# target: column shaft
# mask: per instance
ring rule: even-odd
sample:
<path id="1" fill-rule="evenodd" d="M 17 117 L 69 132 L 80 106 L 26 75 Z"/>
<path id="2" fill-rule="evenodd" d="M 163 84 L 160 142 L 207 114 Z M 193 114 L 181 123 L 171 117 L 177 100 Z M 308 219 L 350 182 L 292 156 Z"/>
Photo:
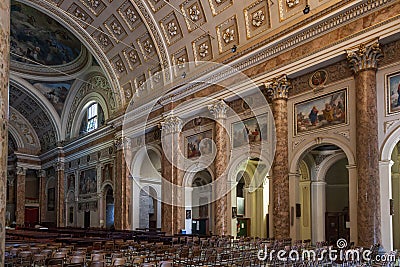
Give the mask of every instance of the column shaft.
<path id="1" fill-rule="evenodd" d="M 272 166 L 273 180 L 273 187 L 274 211 L 273 215 L 274 221 L 274 237 L 277 239 L 289 238 L 290 234 L 289 197 L 289 181 L 288 176 L 289 172 L 288 161 L 288 133 L 287 110 L 287 99 L 276 99 L 273 101 L 272 108 L 275 122 L 276 134 L 276 145 L 274 162 Z"/>
<path id="2" fill-rule="evenodd" d="M 16 204 L 16 224 L 19 226 L 24 226 L 25 220 L 25 187 L 26 169 L 25 169 L 21 167 L 17 167 L 17 188 L 16 193 L 17 191 Z"/>
<path id="3" fill-rule="evenodd" d="M 368 69 L 360 71 L 356 74 L 355 79 L 357 93 L 356 94 L 357 134 L 356 143 L 357 148 L 358 186 L 358 231 L 359 245 L 364 246 L 369 246 L 375 243 L 380 243 L 381 239 L 380 226 L 380 215 L 379 162 L 377 106 L 376 95 L 376 76 L 375 69 Z"/>
<path id="4" fill-rule="evenodd" d="M 227 192 L 227 186 L 228 184 L 226 171 L 227 165 L 227 137 L 224 125 L 225 121 L 224 119 L 220 119 L 216 121 L 215 128 L 215 141 L 216 149 L 215 172 L 215 176 L 218 180 L 215 184 L 215 191 L 217 197 L 215 203 L 215 235 L 224 235 L 228 234 L 228 199 L 226 194 Z"/>
<path id="5" fill-rule="evenodd" d="M 356 141 L 356 149 L 358 180 L 358 207 L 357 211 L 358 239 L 358 245 L 366 247 L 376 243 L 381 243 L 381 228 L 380 195 L 379 168 L 378 126 L 377 108 L 376 77 L 376 72 L 378 61 L 382 56 L 382 52 L 377 42 L 367 45 L 362 44 L 354 51 L 348 52 L 348 60 L 351 68 L 355 74 L 356 100 L 356 130 L 357 134 Z"/>
<path id="6" fill-rule="evenodd" d="M 10 34 L 10 1 L 3 1 L 0 5 L 0 40 L 1 38 L 0 47 L 0 88 L 0 151 L 1 155 L 0 160 L 0 203 L 5 203 L 0 206 L 0 266 L 4 266 L 5 242 L 5 223 L 7 184 L 7 164 L 8 142 L 8 95 L 9 73 L 9 46 L 10 42 L 9 38 Z"/>
<path id="7" fill-rule="evenodd" d="M 65 225 L 65 181 L 64 176 L 65 178 L 64 171 L 64 164 L 60 162 L 58 162 L 56 167 L 57 179 L 57 226 L 60 227 L 64 227 Z"/>

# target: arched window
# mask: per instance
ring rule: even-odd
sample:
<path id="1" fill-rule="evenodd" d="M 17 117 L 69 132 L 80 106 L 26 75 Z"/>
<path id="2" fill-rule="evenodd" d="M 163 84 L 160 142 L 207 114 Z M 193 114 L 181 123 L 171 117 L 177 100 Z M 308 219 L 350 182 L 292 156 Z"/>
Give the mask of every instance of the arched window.
<path id="1" fill-rule="evenodd" d="M 98 105 L 97 103 L 93 103 L 88 107 L 87 116 L 87 127 L 86 131 L 89 132 L 98 128 Z"/>
<path id="2" fill-rule="evenodd" d="M 96 102 L 92 102 L 86 109 L 83 117 L 81 122 L 80 131 L 79 130 L 80 135 L 90 132 L 104 125 L 105 119 L 103 110 L 100 104 Z"/>

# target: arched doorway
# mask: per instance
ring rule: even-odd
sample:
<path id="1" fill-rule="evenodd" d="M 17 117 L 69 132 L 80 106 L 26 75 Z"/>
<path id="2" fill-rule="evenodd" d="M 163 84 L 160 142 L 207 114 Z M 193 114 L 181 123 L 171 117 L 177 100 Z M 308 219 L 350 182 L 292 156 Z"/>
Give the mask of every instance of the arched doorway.
<path id="1" fill-rule="evenodd" d="M 191 216 L 191 231 L 188 231 L 193 234 L 208 235 L 213 232 L 213 209 L 211 204 L 212 200 L 212 185 L 211 187 L 212 178 L 211 174 L 206 168 L 196 173 L 191 184 L 192 188 L 191 194 L 184 198 L 189 199 L 190 204 L 188 209 L 186 211 L 186 217 L 187 221 Z M 191 210 L 191 214 L 187 211 Z"/>
<path id="2" fill-rule="evenodd" d="M 104 190 L 106 206 L 106 213 L 105 211 L 106 217 L 106 221 L 105 219 L 107 229 L 111 229 L 114 228 L 114 201 L 113 190 L 111 186 L 107 185 Z"/>
<path id="3" fill-rule="evenodd" d="M 331 144 L 321 144 L 310 148 L 303 153 L 298 162 L 298 174 L 291 178 L 291 192 L 296 192 L 291 200 L 291 235 L 293 239 L 300 240 L 311 239 L 313 243 L 326 240 L 333 243 L 340 238 L 344 238 L 350 241 L 350 199 L 356 199 L 356 190 L 349 190 L 350 185 L 349 181 L 349 163 L 346 154 L 339 146 Z M 354 205 L 353 207 L 354 212 L 356 212 Z"/>
<path id="4" fill-rule="evenodd" d="M 391 191 L 392 196 L 390 202 L 391 202 L 390 207 L 390 212 L 392 223 L 392 231 L 393 245 L 393 249 L 400 249 L 400 191 L 400 155 L 399 151 L 400 146 L 400 142 L 394 147 L 391 158 L 393 163 L 391 170 Z"/>
<path id="5" fill-rule="evenodd" d="M 132 184 L 132 229 L 143 228 L 161 228 L 161 218 L 162 214 L 161 207 L 161 153 L 157 146 L 148 145 L 142 148 L 137 152 L 131 164 Z"/>
<path id="6" fill-rule="evenodd" d="M 268 214 L 269 204 L 269 180 L 267 177 L 268 169 L 265 163 L 260 158 L 255 157 L 253 158 L 246 159 L 241 162 L 235 178 L 236 184 L 235 190 L 232 190 L 232 204 L 233 216 L 233 223 L 235 227 L 233 229 L 232 234 L 239 236 L 248 236 L 269 237 L 269 218 Z"/>
<path id="7" fill-rule="evenodd" d="M 159 208 L 159 203 L 156 190 L 152 186 L 147 186 L 141 189 L 140 194 L 139 215 L 140 219 L 139 228 L 144 229 L 157 229 Z"/>

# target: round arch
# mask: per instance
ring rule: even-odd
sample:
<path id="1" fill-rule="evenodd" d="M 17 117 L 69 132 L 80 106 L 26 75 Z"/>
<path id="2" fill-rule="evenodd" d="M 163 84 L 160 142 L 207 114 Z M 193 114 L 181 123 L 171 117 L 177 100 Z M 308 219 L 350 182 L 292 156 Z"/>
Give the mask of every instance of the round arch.
<path id="1" fill-rule="evenodd" d="M 339 148 L 343 150 L 348 160 L 349 165 L 355 165 L 356 162 L 354 154 L 351 149 L 346 143 L 339 139 L 328 137 L 330 138 L 327 138 L 319 136 L 310 140 L 310 139 L 299 149 L 297 149 L 295 153 L 293 155 L 290 161 L 289 172 L 292 173 L 297 173 L 300 161 L 307 152 L 312 150 L 314 148 L 322 145 L 331 144 L 338 146 Z"/>
<path id="2" fill-rule="evenodd" d="M 136 153 L 131 162 L 129 165 L 130 172 L 133 178 L 134 177 L 135 178 L 140 177 L 140 168 L 146 156 L 148 156 L 147 151 L 152 151 L 156 153 L 156 155 L 162 158 L 162 151 L 160 146 L 151 144 L 147 144 L 143 146 L 136 152 Z"/>
<path id="3" fill-rule="evenodd" d="M 316 177 L 319 178 L 325 178 L 326 175 L 329 169 L 338 161 L 342 159 L 346 158 L 346 157 L 345 153 L 337 153 L 339 154 L 335 154 L 328 157 L 322 162 L 320 167 L 317 173 Z M 317 181 L 321 181 L 323 182 L 325 181 L 319 180 Z"/>

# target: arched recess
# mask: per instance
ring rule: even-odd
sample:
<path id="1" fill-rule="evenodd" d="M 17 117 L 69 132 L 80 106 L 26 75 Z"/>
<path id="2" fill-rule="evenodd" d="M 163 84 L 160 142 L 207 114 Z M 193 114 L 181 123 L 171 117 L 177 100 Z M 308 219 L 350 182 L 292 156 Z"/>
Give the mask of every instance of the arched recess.
<path id="1" fill-rule="evenodd" d="M 105 216 L 104 224 L 105 224 L 106 229 L 112 229 L 114 226 L 114 192 L 112 187 L 110 184 L 106 184 L 103 188 L 102 192 L 103 196 L 104 207 L 102 212 L 104 212 Z"/>
<path id="2" fill-rule="evenodd" d="M 267 155 L 251 152 L 250 155 L 242 155 L 238 156 L 233 160 L 228 172 L 228 178 L 231 187 L 229 201 L 230 206 L 228 210 L 228 216 L 231 216 L 231 231 L 232 235 L 243 235 L 244 231 L 242 226 L 246 226 L 246 224 L 250 225 L 248 235 L 264 237 L 272 237 L 272 204 L 272 194 L 270 194 L 272 184 L 268 179 L 271 163 Z M 243 195 L 244 199 L 237 199 L 237 186 L 241 179 L 240 174 L 243 174 L 243 178 L 245 183 Z M 244 214 L 240 214 L 239 202 L 244 202 Z M 245 225 L 241 222 L 247 218 Z M 235 215 L 231 212 L 239 213 Z"/>
<path id="3" fill-rule="evenodd" d="M 156 229 L 160 225 L 158 213 L 160 212 L 159 197 L 156 190 L 153 186 L 147 186 L 147 185 L 140 190 L 139 205 L 139 213 L 140 219 L 139 228 L 144 229 Z"/>
<path id="4" fill-rule="evenodd" d="M 185 174 L 183 184 L 185 188 L 185 229 L 187 234 L 193 234 L 208 235 L 214 231 L 214 208 L 212 204 L 213 200 L 213 189 L 212 182 L 214 178 L 214 175 L 210 168 L 206 168 L 198 169 L 197 163 L 188 168 Z"/>
<path id="5" fill-rule="evenodd" d="M 155 221 L 156 222 L 156 228 L 161 228 L 161 218 L 162 218 L 161 201 L 161 147 L 155 144 L 150 145 L 146 145 L 140 148 L 135 154 L 130 165 L 129 169 L 133 179 L 132 180 L 132 229 L 140 228 L 142 219 L 140 215 L 140 205 L 141 193 L 143 197 L 146 190 L 142 193 L 142 189 L 152 187 L 153 196 L 157 202 L 152 204 L 156 204 L 157 217 Z M 155 220 L 152 216 L 152 221 Z"/>
<path id="6" fill-rule="evenodd" d="M 380 157 L 380 168 L 379 172 L 380 176 L 380 190 L 381 212 L 381 225 L 382 245 L 387 250 L 392 250 L 399 246 L 400 246 L 400 241 L 398 237 L 400 233 L 400 226 L 398 222 L 400 210 L 400 184 L 399 155 L 398 157 L 400 138 L 400 122 L 393 126 L 393 130 L 390 132 L 382 143 Z"/>
<path id="7" fill-rule="evenodd" d="M 30 6 L 41 11 L 42 12 L 58 21 L 60 24 L 73 33 L 85 46 L 88 49 L 105 72 L 108 81 L 110 81 L 111 86 L 114 93 L 118 98 L 119 107 L 124 106 L 125 102 L 120 86 L 118 76 L 115 71 L 110 61 L 102 49 L 92 36 L 79 24 L 78 20 L 66 11 L 50 2 L 41 0 L 17 0 L 20 2 Z"/>
<path id="8" fill-rule="evenodd" d="M 297 219 L 295 224 L 291 226 L 291 235 L 292 239 L 301 239 L 301 232 L 302 230 L 300 222 L 305 212 L 296 213 L 296 205 L 301 210 L 305 205 L 300 202 L 304 199 L 300 199 L 302 187 L 300 187 L 303 172 L 301 165 L 305 163 L 309 171 L 310 179 L 310 198 L 311 202 L 310 206 L 311 222 L 311 238 L 313 242 L 326 240 L 326 224 L 325 217 L 328 216 L 326 208 L 326 190 L 330 185 L 326 183 L 325 178 L 332 167 L 338 162 L 343 159 L 347 159 L 346 164 L 342 164 L 344 169 L 345 174 L 348 179 L 348 199 L 349 207 L 342 214 L 348 223 L 344 221 L 340 226 L 344 235 L 350 227 L 350 240 L 357 243 L 357 174 L 354 155 L 351 148 L 344 142 L 338 138 L 330 138 L 318 137 L 313 139 L 309 139 L 304 145 L 295 151 L 290 162 L 290 192 L 295 192 L 291 198 L 290 206 L 293 207 L 293 217 Z M 350 213 L 350 217 L 346 218 L 346 214 Z M 309 156 L 313 154 L 314 160 Z M 341 187 L 346 185 L 337 185 Z"/>

